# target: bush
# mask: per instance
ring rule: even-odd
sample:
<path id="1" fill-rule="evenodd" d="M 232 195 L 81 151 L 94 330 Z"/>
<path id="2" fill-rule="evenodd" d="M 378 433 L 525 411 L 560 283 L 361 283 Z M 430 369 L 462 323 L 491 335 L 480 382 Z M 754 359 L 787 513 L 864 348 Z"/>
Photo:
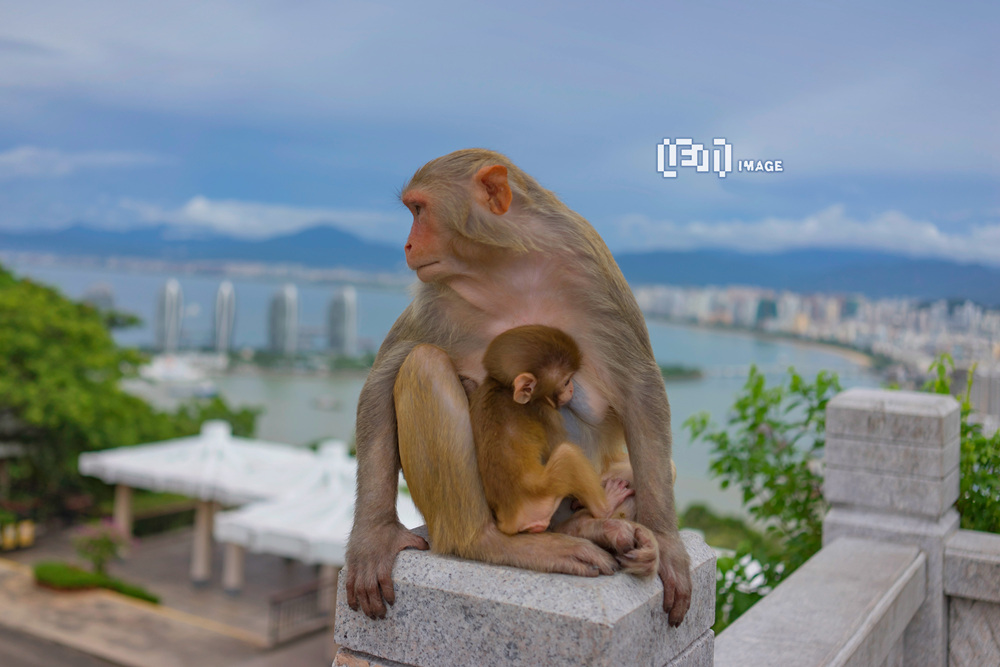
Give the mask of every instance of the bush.
<path id="1" fill-rule="evenodd" d="M 108 519 L 97 523 L 89 524 L 78 529 L 73 539 L 73 544 L 79 556 L 92 564 L 95 573 L 104 575 L 107 562 L 120 556 L 122 551 L 129 545 L 130 540 L 127 534 Z"/>
<path id="2" fill-rule="evenodd" d="M 97 588 L 105 588 L 131 597 L 158 604 L 160 599 L 155 595 L 138 586 L 132 585 L 106 575 L 88 571 L 62 562 L 54 561 L 38 562 L 34 567 L 34 575 L 36 583 L 43 586 L 59 590 L 83 590 Z"/>
<path id="3" fill-rule="evenodd" d="M 791 368 L 787 384 L 768 388 L 764 377 L 753 365 L 747 381 L 733 406 L 726 428 L 714 428 L 707 413 L 695 414 L 684 423 L 694 441 L 703 440 L 711 445 L 710 471 L 720 479 L 722 489 L 734 484 L 741 489 L 744 506 L 759 525 L 764 527 L 772 547 L 746 540 L 737 545 L 735 556 L 718 558 L 716 621 L 713 628 L 717 634 L 819 550 L 822 544 L 822 520 L 827 507 L 821 493 L 822 478 L 816 462 L 825 444 L 825 412 L 827 403 L 841 388 L 836 376 L 822 371 L 811 385 Z"/>
<path id="4" fill-rule="evenodd" d="M 101 576 L 89 571 L 60 562 L 51 561 L 37 563 L 34 567 L 34 575 L 37 583 L 51 588 L 63 590 L 78 590 L 96 588 L 100 587 Z"/>
<path id="5" fill-rule="evenodd" d="M 964 394 L 958 396 L 961 408 L 960 492 L 956 507 L 961 517 L 961 529 L 1000 533 L 1000 430 L 988 438 L 983 434 L 981 425 L 970 421 L 972 410 L 970 398 L 975 366 L 969 372 Z M 951 395 L 950 372 L 955 368 L 951 355 L 943 354 L 930 367 L 931 378 L 924 386 L 925 391 Z"/>

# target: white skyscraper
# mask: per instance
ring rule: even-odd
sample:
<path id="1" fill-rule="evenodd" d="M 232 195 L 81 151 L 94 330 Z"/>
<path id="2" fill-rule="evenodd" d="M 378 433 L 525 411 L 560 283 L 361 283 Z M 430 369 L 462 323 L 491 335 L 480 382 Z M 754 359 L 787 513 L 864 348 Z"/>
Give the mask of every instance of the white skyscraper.
<path id="1" fill-rule="evenodd" d="M 328 310 L 328 336 L 329 348 L 333 353 L 350 357 L 358 357 L 358 325 L 357 292 L 353 286 L 346 286 L 338 291 L 331 299 Z"/>
<path id="2" fill-rule="evenodd" d="M 228 353 L 232 345 L 235 320 L 235 292 L 231 281 L 224 281 L 219 286 L 216 297 L 214 320 L 214 342 L 215 350 L 222 354 Z"/>
<path id="3" fill-rule="evenodd" d="M 298 298 L 297 289 L 294 284 L 289 283 L 276 293 L 271 301 L 269 317 L 269 337 L 271 350 L 284 355 L 292 355 L 296 353 L 298 345 Z"/>
<path id="4" fill-rule="evenodd" d="M 169 353 L 176 352 L 179 347 L 182 333 L 183 301 L 183 295 L 179 282 L 171 277 L 165 284 L 160 293 L 158 307 L 156 313 L 156 346 L 160 351 Z"/>

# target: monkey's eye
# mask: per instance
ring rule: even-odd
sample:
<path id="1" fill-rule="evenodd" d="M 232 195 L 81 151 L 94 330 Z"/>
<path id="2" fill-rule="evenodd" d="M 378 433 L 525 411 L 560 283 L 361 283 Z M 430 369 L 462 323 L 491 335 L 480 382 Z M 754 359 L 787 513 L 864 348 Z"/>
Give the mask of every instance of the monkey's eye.
<path id="1" fill-rule="evenodd" d="M 414 215 L 419 215 L 422 208 L 423 207 L 419 204 L 414 204 L 413 207 L 413 211 Z"/>

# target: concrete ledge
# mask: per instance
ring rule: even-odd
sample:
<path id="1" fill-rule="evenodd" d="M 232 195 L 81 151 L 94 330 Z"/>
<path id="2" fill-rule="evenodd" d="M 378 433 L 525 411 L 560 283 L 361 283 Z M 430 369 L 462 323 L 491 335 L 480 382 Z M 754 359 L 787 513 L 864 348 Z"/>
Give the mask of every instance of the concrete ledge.
<path id="1" fill-rule="evenodd" d="M 683 530 L 681 534 L 692 561 L 693 597 L 690 610 L 680 628 L 670 628 L 662 608 L 662 586 L 657 577 L 642 580 L 621 573 L 611 577 L 586 578 L 538 573 L 416 551 L 401 551 L 394 567 L 396 602 L 384 620 L 373 621 L 347 607 L 344 589 L 347 577 L 341 576 L 337 600 L 335 640 L 347 649 L 347 655 L 373 664 L 431 666 L 547 665 L 633 665 L 695 667 L 711 664 L 712 639 L 709 630 L 715 618 L 715 555 L 698 535 Z"/>
<path id="2" fill-rule="evenodd" d="M 948 443 L 959 429 L 960 409 L 954 397 L 918 392 L 855 388 L 841 393 L 829 401 L 827 408 L 827 436 L 845 436 L 877 441 L 928 446 L 935 445 L 942 447 Z"/>
<path id="3" fill-rule="evenodd" d="M 716 640 L 715 667 L 772 667 L 776 665 L 833 665 L 866 666 L 881 665 L 890 659 L 908 624 L 924 600 L 926 589 L 926 558 L 916 547 L 852 538 L 842 538 L 825 547 L 770 594 L 723 632 Z"/>
<path id="4" fill-rule="evenodd" d="M 893 511 L 902 514 L 920 515 L 935 520 L 957 501 L 959 491 L 959 471 L 957 467 L 948 472 L 942 479 L 930 479 L 874 472 L 828 464 L 825 471 L 823 494 L 831 503 Z"/>
<path id="5" fill-rule="evenodd" d="M 945 545 L 944 590 L 947 595 L 995 603 L 1000 603 L 1000 535 L 975 531 L 959 530 L 947 540 Z"/>

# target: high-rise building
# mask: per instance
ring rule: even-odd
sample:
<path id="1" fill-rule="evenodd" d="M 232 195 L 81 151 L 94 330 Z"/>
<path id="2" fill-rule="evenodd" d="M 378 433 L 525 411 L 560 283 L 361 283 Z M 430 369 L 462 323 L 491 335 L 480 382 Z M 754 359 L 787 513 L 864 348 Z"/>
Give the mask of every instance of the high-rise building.
<path id="1" fill-rule="evenodd" d="M 235 319 L 235 310 L 236 304 L 234 287 L 230 281 L 223 281 L 219 286 L 216 297 L 214 319 L 214 349 L 221 354 L 227 354 L 232 347 Z"/>
<path id="2" fill-rule="evenodd" d="M 156 317 L 156 348 L 163 352 L 176 352 L 180 345 L 182 330 L 183 304 L 183 295 L 179 282 L 171 277 L 165 284 L 160 293 Z"/>
<path id="3" fill-rule="evenodd" d="M 358 325 L 357 292 L 353 286 L 346 286 L 339 290 L 331 299 L 328 310 L 328 345 L 331 352 L 341 355 L 351 357 L 358 357 Z"/>
<path id="4" fill-rule="evenodd" d="M 296 353 L 298 346 L 298 298 L 297 289 L 294 284 L 289 284 L 283 286 L 273 297 L 270 305 L 269 320 L 269 338 L 271 350 L 280 354 L 291 355 Z"/>

